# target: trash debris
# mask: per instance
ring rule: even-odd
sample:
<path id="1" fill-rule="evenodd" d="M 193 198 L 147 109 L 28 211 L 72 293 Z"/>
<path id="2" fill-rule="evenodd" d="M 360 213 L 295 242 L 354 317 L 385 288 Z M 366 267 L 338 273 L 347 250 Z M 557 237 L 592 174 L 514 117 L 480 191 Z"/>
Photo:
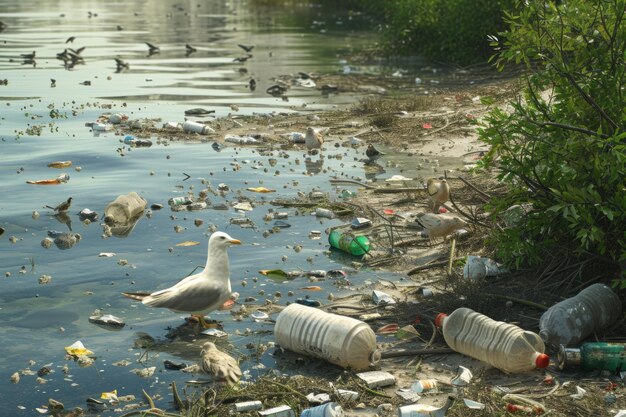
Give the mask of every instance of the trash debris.
<path id="1" fill-rule="evenodd" d="M 577 344 L 588 336 L 605 328 L 613 323 L 622 316 L 622 306 L 619 296 L 604 284 L 596 283 L 586 288 L 573 297 L 564 300 L 552 306 L 541 315 L 539 323 L 540 336 L 544 342 L 556 347 L 560 345 L 571 346 Z"/>
<path id="2" fill-rule="evenodd" d="M 471 371 L 467 368 L 463 366 L 459 366 L 457 374 L 453 379 L 452 377 L 451 383 L 456 386 L 464 386 L 468 385 L 471 381 L 473 377 L 473 375 Z"/>
<path id="3" fill-rule="evenodd" d="M 97 256 L 102 257 L 111 257 L 116 256 L 116 253 L 110 252 L 102 252 Z"/>
<path id="4" fill-rule="evenodd" d="M 448 395 L 447 401 L 445 405 L 439 408 L 430 405 L 424 404 L 415 404 L 399 407 L 398 412 L 398 417 L 444 417 L 447 411 L 453 404 L 456 398 Z"/>
<path id="5" fill-rule="evenodd" d="M 329 402 L 331 398 L 329 394 L 325 393 L 316 394 L 312 393 L 308 393 L 306 397 L 310 404 L 323 404 Z"/>
<path id="6" fill-rule="evenodd" d="M 322 305 L 320 301 L 307 298 L 300 298 L 296 299 L 295 303 L 310 307 L 319 307 Z"/>
<path id="7" fill-rule="evenodd" d="M 242 202 L 233 206 L 233 207 L 235 210 L 247 211 L 252 211 L 253 209 L 251 203 L 247 202 Z"/>
<path id="8" fill-rule="evenodd" d="M 143 378 L 147 378 L 152 376 L 156 370 L 156 366 L 151 366 L 153 367 L 143 368 L 136 368 L 131 370 L 130 372 L 134 373 L 139 376 Z"/>
<path id="9" fill-rule="evenodd" d="M 182 247 L 186 247 L 199 245 L 200 243 L 201 242 L 193 241 L 185 241 L 177 244 L 174 246 Z"/>
<path id="10" fill-rule="evenodd" d="M 182 125 L 182 129 L 187 132 L 197 133 L 202 135 L 206 135 L 211 133 L 215 133 L 215 130 L 209 126 L 204 124 L 192 121 L 185 121 Z"/>
<path id="11" fill-rule="evenodd" d="M 387 334 L 394 334 L 398 331 L 399 327 L 399 325 L 394 323 L 395 324 L 390 324 L 383 326 L 376 330 L 376 334 L 384 335 Z"/>
<path id="12" fill-rule="evenodd" d="M 587 392 L 586 390 L 579 386 L 576 386 L 576 392 L 575 394 L 571 394 L 570 397 L 577 400 L 583 399 Z"/>
<path id="13" fill-rule="evenodd" d="M 275 192 L 276 190 L 263 187 L 252 187 L 246 189 L 249 191 L 260 193 L 266 193 Z"/>
<path id="14" fill-rule="evenodd" d="M 20 379 L 20 376 L 18 372 L 15 372 L 11 375 L 10 380 L 11 382 L 15 384 L 19 383 Z"/>
<path id="15" fill-rule="evenodd" d="M 114 316 L 110 314 L 106 314 L 102 315 L 94 315 L 89 317 L 89 322 L 98 325 L 111 328 L 120 329 L 125 326 L 125 322 L 121 318 Z"/>
<path id="16" fill-rule="evenodd" d="M 379 362 L 381 355 L 376 345 L 376 336 L 370 327 L 365 323 L 352 318 L 329 313 L 296 303 L 288 305 L 278 316 L 274 328 L 276 343 L 285 348 L 301 354 L 305 354 L 326 360 L 337 365 L 358 370 L 367 368 Z M 321 335 L 321 337 L 312 337 L 312 335 Z"/>
<path id="17" fill-rule="evenodd" d="M 485 258 L 478 256 L 468 255 L 463 270 L 463 277 L 467 279 L 478 280 L 488 277 L 493 277 L 501 274 L 507 272 L 506 268 L 501 268 L 495 261 L 489 258 Z"/>
<path id="18" fill-rule="evenodd" d="M 263 404 L 259 401 L 257 400 L 253 400 L 255 401 L 250 401 L 235 403 L 235 412 L 253 411 L 260 410 L 263 408 Z"/>
<path id="19" fill-rule="evenodd" d="M 65 351 L 70 355 L 75 356 L 89 355 L 93 355 L 93 352 L 85 347 L 81 341 L 76 341 L 71 345 L 67 347 L 65 347 Z"/>
<path id="20" fill-rule="evenodd" d="M 383 371 L 371 371 L 367 372 L 357 373 L 356 376 L 363 380 L 369 388 L 374 388 L 383 387 L 395 384 L 396 380 L 394 376 L 391 373 Z"/>
<path id="21" fill-rule="evenodd" d="M 88 220 L 92 221 L 92 222 L 97 220 L 99 216 L 97 212 L 93 211 L 88 208 L 85 208 L 79 212 L 79 218 L 81 221 Z"/>
<path id="22" fill-rule="evenodd" d="M 190 197 L 184 196 L 180 197 L 173 197 L 169 199 L 168 200 L 168 204 L 172 207 L 184 205 L 188 205 L 192 203 L 193 203 L 193 201 Z"/>
<path id="23" fill-rule="evenodd" d="M 270 409 L 259 411 L 258 412 L 260 416 L 269 417 L 295 417 L 294 411 L 287 405 L 280 405 L 282 406 L 275 407 Z"/>
<path id="24" fill-rule="evenodd" d="M 120 195 L 105 207 L 104 216 L 105 225 L 109 227 L 113 236 L 123 237 L 127 236 L 134 228 L 137 222 L 142 215 L 147 204 L 146 200 L 133 191 L 125 195 Z"/>
<path id="25" fill-rule="evenodd" d="M 420 335 L 420 334 L 413 325 L 407 325 L 400 328 L 396 331 L 395 336 L 396 338 L 401 340 L 408 339 L 421 336 Z"/>
<path id="26" fill-rule="evenodd" d="M 316 217 L 333 218 L 334 218 L 334 214 L 332 210 L 331 210 L 320 208 L 319 207 L 315 209 L 314 213 Z"/>
<path id="27" fill-rule="evenodd" d="M 368 313 L 359 316 L 359 320 L 367 322 L 367 321 L 371 321 L 379 318 L 383 316 L 379 313 Z"/>
<path id="28" fill-rule="evenodd" d="M 585 370 L 605 370 L 613 372 L 617 372 L 622 369 L 626 369 L 626 343 L 589 342 L 583 344 L 578 348 L 568 348 L 561 344 L 557 357 L 557 361 L 559 369 L 564 369 L 568 367 L 580 367 Z"/>
<path id="29" fill-rule="evenodd" d="M 485 409 L 485 404 L 475 401 L 465 398 L 463 400 L 465 405 L 469 408 L 471 409 L 480 410 Z"/>
<path id="30" fill-rule="evenodd" d="M 201 332 L 201 334 L 214 337 L 220 338 L 228 336 L 229 335 L 225 332 L 216 328 L 210 328 Z"/>
<path id="31" fill-rule="evenodd" d="M 403 388 L 396 391 L 396 394 L 405 400 L 411 403 L 415 403 L 421 399 L 421 396 L 411 389 L 405 388 Z"/>
<path id="32" fill-rule="evenodd" d="M 375 289 L 372 293 L 372 299 L 373 303 L 378 305 L 381 304 L 394 304 L 396 303 L 395 299 L 388 294 L 384 292 L 376 290 Z"/>
<path id="33" fill-rule="evenodd" d="M 47 166 L 51 168 L 61 169 L 62 168 L 71 167 L 72 165 L 72 161 L 56 161 L 49 163 Z"/>
<path id="34" fill-rule="evenodd" d="M 64 173 L 53 179 L 37 180 L 28 180 L 25 182 L 29 184 L 42 185 L 56 185 L 68 182 L 70 178 L 69 174 Z"/>
<path id="35" fill-rule="evenodd" d="M 269 320 L 269 315 L 263 311 L 257 310 L 249 315 L 255 322 L 263 322 Z"/>
<path id="36" fill-rule="evenodd" d="M 227 142 L 239 144 L 254 144 L 259 142 L 259 140 L 254 137 L 250 136 L 232 135 L 226 135 L 223 139 Z"/>
<path id="37" fill-rule="evenodd" d="M 357 256 L 361 256 L 370 251 L 370 243 L 368 238 L 363 235 L 357 235 L 347 232 L 343 233 L 336 229 L 330 232 L 329 237 L 329 244 L 334 248 L 339 249 L 347 253 Z"/>
<path id="38" fill-rule="evenodd" d="M 439 382 L 435 379 L 421 379 L 412 384 L 411 388 L 414 392 L 419 393 L 433 391 L 438 391 Z"/>
<path id="39" fill-rule="evenodd" d="M 66 250 L 72 248 L 82 238 L 80 234 L 70 233 L 68 232 L 56 233 L 53 231 L 49 231 L 48 233 L 50 237 L 54 237 L 53 243 L 61 250 Z M 53 235 L 50 234 L 53 233 Z"/>
<path id="40" fill-rule="evenodd" d="M 338 403 L 332 402 L 328 402 L 328 403 L 311 408 L 303 410 L 300 417 L 343 417 L 344 415 L 342 407 Z"/>
<path id="41" fill-rule="evenodd" d="M 360 217 L 356 217 L 358 218 L 353 219 L 351 223 L 351 228 L 354 229 L 360 229 L 364 228 L 369 227 L 372 225 L 372 221 L 366 218 Z"/>
<path id="42" fill-rule="evenodd" d="M 446 342 L 450 347 L 458 352 L 485 362 L 505 372 L 513 373 L 529 371 L 535 368 L 546 368 L 549 363 L 549 356 L 543 353 L 545 349 L 543 342 L 537 334 L 522 329 L 512 324 L 496 321 L 468 308 L 462 307 L 457 309 L 449 315 L 441 313 L 436 317 L 435 323 L 437 327 L 441 328 Z M 494 337 L 487 338 L 477 336 L 488 333 Z"/>
<path id="43" fill-rule="evenodd" d="M 501 398 L 505 401 L 509 401 L 521 403 L 524 405 L 518 405 L 514 403 L 507 403 L 506 407 L 508 411 L 513 412 L 521 411 L 527 413 L 542 414 L 546 412 L 546 408 L 540 403 L 522 395 L 512 394 L 508 393 L 510 394 L 506 394 Z"/>
<path id="44" fill-rule="evenodd" d="M 400 175 L 393 175 L 393 176 L 385 180 L 387 182 L 394 182 L 411 181 L 414 179 L 410 178 Z"/>
<path id="45" fill-rule="evenodd" d="M 187 364 L 183 362 L 174 362 L 170 360 L 166 360 L 163 362 L 165 370 L 166 369 L 173 370 L 180 370 L 188 366 L 187 365 Z"/>

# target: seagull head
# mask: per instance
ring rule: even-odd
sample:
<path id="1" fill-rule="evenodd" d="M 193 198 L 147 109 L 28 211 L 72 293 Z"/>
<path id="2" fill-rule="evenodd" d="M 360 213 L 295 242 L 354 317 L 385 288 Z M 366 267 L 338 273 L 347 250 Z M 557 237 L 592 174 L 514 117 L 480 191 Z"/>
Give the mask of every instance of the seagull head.
<path id="1" fill-rule="evenodd" d="M 232 245 L 236 245 L 241 244 L 240 240 L 232 238 L 231 236 L 224 232 L 214 232 L 209 239 L 209 246 L 214 247 L 222 247 L 226 248 Z"/>
<path id="2" fill-rule="evenodd" d="M 203 344 L 202 348 L 202 352 L 204 352 L 213 349 L 217 349 L 215 344 L 212 342 L 207 342 Z"/>

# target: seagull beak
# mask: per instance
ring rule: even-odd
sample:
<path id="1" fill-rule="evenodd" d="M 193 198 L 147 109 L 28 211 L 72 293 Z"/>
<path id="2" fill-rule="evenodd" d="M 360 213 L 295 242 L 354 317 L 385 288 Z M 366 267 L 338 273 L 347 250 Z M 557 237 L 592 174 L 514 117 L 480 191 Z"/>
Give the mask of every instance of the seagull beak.
<path id="1" fill-rule="evenodd" d="M 237 244 L 237 245 L 241 244 L 241 241 L 237 239 L 231 239 L 230 242 L 232 244 Z"/>

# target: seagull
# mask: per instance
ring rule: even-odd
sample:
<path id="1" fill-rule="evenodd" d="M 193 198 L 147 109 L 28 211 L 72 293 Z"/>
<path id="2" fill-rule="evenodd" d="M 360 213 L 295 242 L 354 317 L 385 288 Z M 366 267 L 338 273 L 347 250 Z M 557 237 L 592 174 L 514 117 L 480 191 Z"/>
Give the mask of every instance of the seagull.
<path id="1" fill-rule="evenodd" d="M 430 239 L 441 237 L 445 238 L 447 235 L 451 234 L 458 229 L 467 225 L 467 222 L 457 216 L 441 214 L 427 213 L 417 217 L 415 221 L 427 231 Z"/>
<path id="2" fill-rule="evenodd" d="M 25 54 L 20 54 L 21 58 L 23 58 L 25 60 L 34 60 L 36 53 L 36 51 L 31 52 L 33 53 Z"/>
<path id="3" fill-rule="evenodd" d="M 183 312 L 198 316 L 198 320 L 203 327 L 205 327 L 204 314 L 218 309 L 231 295 L 230 270 L 227 249 L 232 245 L 241 244 L 240 241 L 223 232 L 215 232 L 210 237 L 208 243 L 208 253 L 205 267 L 201 272 L 187 277 L 177 283 L 173 286 L 166 289 L 150 293 L 151 292 L 121 293 L 125 296 L 140 301 L 144 304 L 153 307 L 167 308 L 176 312 Z"/>
<path id="4" fill-rule="evenodd" d="M 58 213 L 65 212 L 67 212 L 71 206 L 73 198 L 69 197 L 67 200 L 62 203 L 61 203 L 55 207 L 53 207 L 46 205 L 45 207 L 53 210 Z"/>
<path id="5" fill-rule="evenodd" d="M 242 376 L 242 373 L 238 364 L 237 360 L 225 353 L 219 350 L 213 342 L 206 342 L 203 346 L 201 357 L 202 361 L 201 366 L 204 371 L 217 381 L 224 381 L 230 385 L 236 384 Z"/>
<path id="6" fill-rule="evenodd" d="M 427 184 L 427 191 L 430 197 L 433 202 L 433 212 L 436 213 L 438 212 L 440 206 L 444 204 L 449 198 L 450 193 L 449 186 L 445 178 L 441 177 L 438 181 L 433 178 L 428 179 Z"/>
<path id="7" fill-rule="evenodd" d="M 116 64 L 116 72 L 118 73 L 125 69 L 128 70 L 129 68 L 129 64 L 121 59 L 119 58 L 115 58 Z"/>
<path id="8" fill-rule="evenodd" d="M 149 49 L 149 56 L 160 52 L 160 48 L 159 47 L 148 42 L 145 42 Z"/>
<path id="9" fill-rule="evenodd" d="M 196 52 L 197 50 L 196 48 L 188 44 L 185 45 L 186 50 L 186 54 L 189 55 Z"/>
<path id="10" fill-rule="evenodd" d="M 242 44 L 238 44 L 238 46 L 244 50 L 244 51 L 248 53 L 252 51 L 253 50 L 255 46 L 254 45 L 248 46 Z"/>
<path id="11" fill-rule="evenodd" d="M 311 127 L 308 127 L 306 131 L 305 138 L 305 144 L 309 152 L 315 149 L 321 149 L 322 145 L 324 141 L 323 137 Z"/>
<path id="12" fill-rule="evenodd" d="M 73 43 L 73 41 L 77 38 L 74 36 L 72 36 L 66 39 L 68 40 L 65 41 L 66 45 L 68 43 Z"/>

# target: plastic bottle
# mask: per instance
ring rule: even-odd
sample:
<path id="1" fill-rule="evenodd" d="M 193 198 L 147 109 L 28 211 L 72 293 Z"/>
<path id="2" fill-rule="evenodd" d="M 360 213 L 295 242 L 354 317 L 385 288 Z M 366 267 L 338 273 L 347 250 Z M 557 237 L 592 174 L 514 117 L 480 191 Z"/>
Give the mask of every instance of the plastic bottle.
<path id="1" fill-rule="evenodd" d="M 412 384 L 411 388 L 414 392 L 421 393 L 427 391 L 432 391 L 437 389 L 438 387 L 438 381 L 434 379 L 421 379 Z"/>
<path id="2" fill-rule="evenodd" d="M 146 200 L 133 191 L 126 195 L 120 195 L 112 202 L 105 207 L 105 222 L 108 224 L 112 224 L 116 225 L 121 224 L 127 224 L 131 223 L 142 214 L 147 204 Z"/>
<path id="3" fill-rule="evenodd" d="M 329 244 L 333 247 L 356 256 L 362 256 L 370 250 L 370 243 L 368 238 L 363 235 L 357 235 L 347 232 L 342 233 L 338 230 L 332 230 L 329 235 Z"/>
<path id="4" fill-rule="evenodd" d="M 196 122 L 191 121 L 187 121 L 183 123 L 182 127 L 184 131 L 198 133 L 204 135 L 215 132 L 216 131 L 209 126 Z"/>
<path id="5" fill-rule="evenodd" d="M 437 408 L 431 405 L 425 404 L 416 404 L 406 405 L 398 408 L 398 417 L 445 417 L 448 410 L 453 404 L 456 398 L 452 396 L 448 396 L 446 404 L 443 407 Z"/>
<path id="6" fill-rule="evenodd" d="M 607 286 L 599 282 L 586 288 L 575 296 L 564 300 L 550 307 L 541 317 L 539 323 L 540 330 L 539 334 L 546 344 L 556 347 L 560 345 L 571 346 L 577 344 L 591 334 L 604 328 L 616 321 L 622 315 L 622 306 L 619 297 Z"/>
<path id="7" fill-rule="evenodd" d="M 582 344 L 579 348 L 567 348 L 561 344 L 557 359 L 559 368 L 563 369 L 570 366 L 579 366 L 585 370 L 606 370 L 614 372 L 622 371 L 626 371 L 626 343 L 591 342 Z"/>
<path id="8" fill-rule="evenodd" d="M 450 347 L 458 352 L 485 362 L 505 372 L 510 373 L 530 371 L 535 368 L 546 368 L 549 363 L 549 356 L 543 353 L 545 349 L 544 343 L 538 335 L 532 332 L 523 330 L 517 326 L 507 323 L 494 320 L 484 315 L 465 307 L 457 309 L 448 316 L 442 313 L 437 316 L 435 324 L 441 328 L 446 342 Z"/>
<path id="9" fill-rule="evenodd" d="M 342 367 L 357 370 L 365 369 L 380 362 L 381 354 L 376 345 L 376 336 L 370 326 L 363 322 L 349 317 L 328 313 L 315 308 L 293 303 L 286 307 L 277 318 L 274 330 L 276 341 L 282 347 L 298 353 L 304 354 L 323 359 Z"/>

